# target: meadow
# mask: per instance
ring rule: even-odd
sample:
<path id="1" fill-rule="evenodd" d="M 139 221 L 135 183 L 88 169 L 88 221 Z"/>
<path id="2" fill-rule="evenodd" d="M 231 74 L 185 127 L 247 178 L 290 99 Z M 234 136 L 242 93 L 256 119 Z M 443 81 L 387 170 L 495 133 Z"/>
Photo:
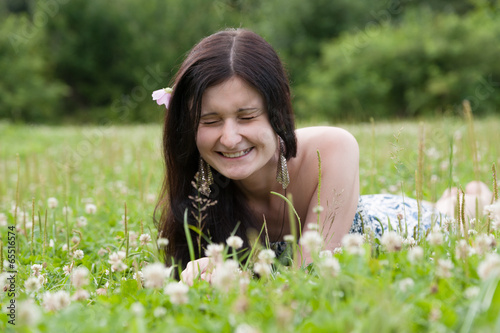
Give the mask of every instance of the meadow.
<path id="1" fill-rule="evenodd" d="M 485 216 L 478 210 L 472 220 L 458 211 L 455 219 L 426 234 L 387 233 L 388 237 L 353 239 L 337 252 L 318 255 L 310 267 L 282 266 L 266 255 L 264 249 L 256 248 L 256 263 L 240 269 L 228 264 L 230 273 L 211 285 L 203 281 L 188 288 L 172 280 L 172 271 L 154 263 L 161 262 L 164 239 L 158 240 L 152 216 L 162 179 L 161 127 L 157 125 L 112 126 L 34 126 L 0 123 L 0 231 L 2 246 L 1 305 L 0 330 L 22 332 L 289 332 L 500 332 L 500 258 L 498 254 L 500 207 L 497 215 Z M 361 193 L 395 193 L 434 202 L 450 186 L 463 186 L 471 180 L 482 180 L 496 194 L 495 166 L 500 164 L 500 119 L 493 117 L 475 120 L 452 117 L 415 121 L 377 122 L 339 125 L 353 133 L 360 146 Z M 271 264 L 273 268 L 256 279 L 252 272 L 258 264 Z M 226 247 L 221 254 L 231 258 L 233 250 Z"/>

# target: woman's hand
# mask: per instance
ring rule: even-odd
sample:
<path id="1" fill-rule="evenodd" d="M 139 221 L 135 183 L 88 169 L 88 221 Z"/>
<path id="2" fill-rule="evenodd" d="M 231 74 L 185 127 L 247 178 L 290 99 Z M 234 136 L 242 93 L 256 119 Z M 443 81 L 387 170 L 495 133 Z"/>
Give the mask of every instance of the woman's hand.
<path id="1" fill-rule="evenodd" d="M 199 259 L 189 262 L 184 270 L 181 274 L 181 281 L 187 285 L 192 286 L 195 279 L 199 278 L 208 282 L 210 282 L 213 274 L 214 269 L 214 265 L 210 258 L 204 257 Z"/>

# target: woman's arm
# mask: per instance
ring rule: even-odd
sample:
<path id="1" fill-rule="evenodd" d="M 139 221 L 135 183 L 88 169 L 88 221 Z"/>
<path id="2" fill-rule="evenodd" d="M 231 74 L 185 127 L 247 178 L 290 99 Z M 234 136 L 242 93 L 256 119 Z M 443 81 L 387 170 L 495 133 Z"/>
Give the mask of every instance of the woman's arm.
<path id="1" fill-rule="evenodd" d="M 359 148 L 356 140 L 350 133 L 342 129 L 333 127 L 322 127 L 315 129 L 314 137 L 309 137 L 305 149 L 308 149 L 309 170 L 315 165 L 315 174 L 318 174 L 317 150 L 321 158 L 321 188 L 316 187 L 313 195 L 310 200 L 305 221 L 303 231 L 307 231 L 307 223 L 318 223 L 317 205 L 318 207 L 318 190 L 320 190 L 320 206 L 324 208 L 319 215 L 319 230 L 322 234 L 324 245 L 323 249 L 331 250 L 340 246 L 342 237 L 350 230 L 356 211 L 359 198 Z M 303 259 L 306 264 L 312 262 L 310 255 L 303 250 Z"/>

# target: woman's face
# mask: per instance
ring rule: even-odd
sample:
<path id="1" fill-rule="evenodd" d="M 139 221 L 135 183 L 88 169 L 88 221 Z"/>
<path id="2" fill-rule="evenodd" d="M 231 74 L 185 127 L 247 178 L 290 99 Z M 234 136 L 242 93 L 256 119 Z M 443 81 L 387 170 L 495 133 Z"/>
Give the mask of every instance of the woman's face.
<path id="1" fill-rule="evenodd" d="M 205 90 L 203 95 L 200 120 L 196 140 L 198 149 L 203 159 L 219 172 L 228 178 L 235 180 L 243 180 L 263 169 L 267 164 L 272 162 L 277 150 L 277 136 L 270 124 L 264 100 L 260 93 L 239 77 L 235 76 Z"/>

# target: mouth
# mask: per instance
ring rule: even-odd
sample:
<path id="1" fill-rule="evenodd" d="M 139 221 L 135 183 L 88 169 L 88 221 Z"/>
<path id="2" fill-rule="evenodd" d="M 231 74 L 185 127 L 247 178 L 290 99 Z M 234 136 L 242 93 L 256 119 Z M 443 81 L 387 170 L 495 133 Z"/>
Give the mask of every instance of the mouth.
<path id="1" fill-rule="evenodd" d="M 218 153 L 227 158 L 236 158 L 244 156 L 248 154 L 253 148 L 253 147 L 238 152 L 230 153 L 228 153 L 220 152 Z"/>

